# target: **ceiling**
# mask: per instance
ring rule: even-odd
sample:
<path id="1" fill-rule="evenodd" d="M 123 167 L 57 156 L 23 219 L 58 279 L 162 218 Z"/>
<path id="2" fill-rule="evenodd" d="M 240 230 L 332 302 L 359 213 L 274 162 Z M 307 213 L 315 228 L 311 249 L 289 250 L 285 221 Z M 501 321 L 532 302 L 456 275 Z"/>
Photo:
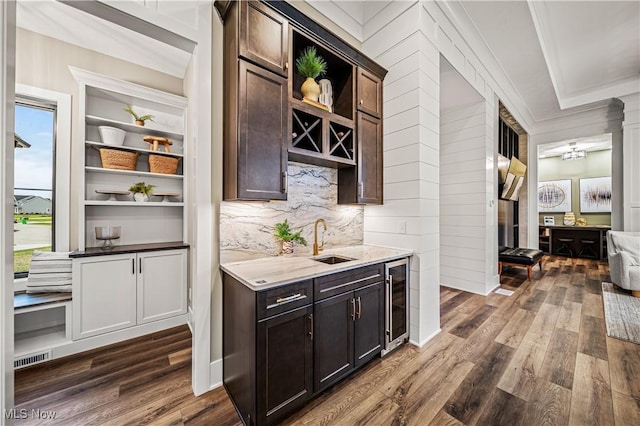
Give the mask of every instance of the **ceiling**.
<path id="1" fill-rule="evenodd" d="M 440 56 L 440 110 L 445 111 L 458 108 L 477 103 L 482 102 L 484 99 L 458 72 L 444 57 Z"/>
<path id="2" fill-rule="evenodd" d="M 640 1 L 498 1 L 450 0 L 451 4 L 458 4 L 497 63 L 516 90 L 533 120 L 539 122 L 606 104 L 612 98 L 640 91 Z M 55 0 L 17 1 L 18 26 L 178 77 L 183 77 L 191 57 L 190 53 L 105 20 L 87 14 Z M 333 0 L 329 1 L 306 0 L 309 4 L 346 28 L 355 37 L 362 41 L 364 24 L 384 8 L 386 2 Z M 134 1 L 106 1 L 93 3 L 129 13 L 134 16 L 150 16 L 169 25 L 179 22 L 181 28 L 194 30 L 196 1 L 167 1 L 146 2 L 155 5 L 155 11 Z"/>
<path id="3" fill-rule="evenodd" d="M 84 12 L 61 2 L 52 0 L 38 0 L 36 1 L 18 1 L 16 14 L 18 27 L 136 64 L 180 78 L 184 77 L 192 53 L 136 31 Z M 193 23 L 196 1 L 166 1 L 162 3 L 163 10 L 150 10 L 129 2 L 118 2 L 119 7 L 128 6 L 127 12 L 153 17 L 174 29 L 186 26 L 189 17 Z M 117 9 L 96 2 L 86 4 L 113 11 L 115 18 L 126 16 Z M 171 13 L 171 19 L 166 15 Z"/>
<path id="4" fill-rule="evenodd" d="M 525 103 L 534 120 L 538 122 L 581 110 L 593 108 L 593 102 L 607 102 L 612 98 L 640 92 L 640 2 L 636 1 L 460 1 L 463 9 L 490 51 Z"/>
<path id="5" fill-rule="evenodd" d="M 611 134 L 603 134 L 597 136 L 578 138 L 540 145 L 538 147 L 538 158 L 560 157 L 565 151 L 570 151 L 574 146 L 576 150 L 584 150 L 588 152 L 612 149 L 612 139 Z"/>

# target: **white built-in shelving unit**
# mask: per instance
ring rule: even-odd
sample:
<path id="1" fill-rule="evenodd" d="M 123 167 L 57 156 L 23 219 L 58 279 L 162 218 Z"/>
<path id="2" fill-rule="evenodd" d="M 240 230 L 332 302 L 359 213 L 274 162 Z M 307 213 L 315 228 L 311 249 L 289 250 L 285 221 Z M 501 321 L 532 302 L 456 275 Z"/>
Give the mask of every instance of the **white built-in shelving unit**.
<path id="1" fill-rule="evenodd" d="M 78 250 L 101 245 L 95 238 L 95 226 L 121 226 L 120 245 L 181 241 L 186 242 L 187 218 L 187 199 L 185 175 L 187 147 L 185 134 L 187 103 L 186 98 L 147 87 L 71 67 L 72 73 L 79 84 L 79 120 L 85 124 L 81 126 L 79 138 L 84 142 L 81 170 L 76 187 L 80 195 L 79 212 Z M 135 170 L 123 170 L 104 168 L 100 156 L 100 150 L 105 148 L 133 152 L 138 154 Z M 170 196 L 151 196 L 150 202 L 134 202 L 132 194 L 112 196 L 95 191 L 125 191 L 138 182 L 154 185 L 153 192 L 177 194 Z M 151 154 L 179 159 L 177 174 L 150 173 L 148 159 Z M 127 132 L 122 146 L 107 145 L 101 142 L 98 126 L 116 127 Z M 164 152 L 162 146 L 156 151 L 151 151 L 149 144 L 143 141 L 143 137 L 148 135 L 165 137 L 171 140 L 170 152 Z M 123 110 L 129 106 L 140 115 L 152 114 L 153 122 L 147 121 L 145 126 L 136 125 L 132 116 Z"/>

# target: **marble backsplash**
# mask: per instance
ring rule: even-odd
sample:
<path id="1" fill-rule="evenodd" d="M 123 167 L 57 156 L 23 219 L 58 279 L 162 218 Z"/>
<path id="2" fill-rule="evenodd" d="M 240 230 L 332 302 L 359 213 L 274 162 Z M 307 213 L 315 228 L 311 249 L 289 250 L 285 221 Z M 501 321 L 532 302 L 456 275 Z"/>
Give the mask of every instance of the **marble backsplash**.
<path id="1" fill-rule="evenodd" d="M 337 170 L 329 168 L 290 162 L 288 166 L 288 201 L 254 202 L 220 202 L 220 250 L 247 250 L 277 255 L 281 247 L 273 235 L 273 225 L 287 219 L 293 231 L 302 230 L 302 235 L 307 241 L 307 246 L 295 245 L 294 252 L 298 254 L 312 253 L 315 220 L 322 218 L 326 220 L 327 230 L 323 232 L 322 224 L 318 226 L 318 239 L 319 245 L 324 238 L 325 249 L 363 244 L 363 206 L 337 205 Z"/>

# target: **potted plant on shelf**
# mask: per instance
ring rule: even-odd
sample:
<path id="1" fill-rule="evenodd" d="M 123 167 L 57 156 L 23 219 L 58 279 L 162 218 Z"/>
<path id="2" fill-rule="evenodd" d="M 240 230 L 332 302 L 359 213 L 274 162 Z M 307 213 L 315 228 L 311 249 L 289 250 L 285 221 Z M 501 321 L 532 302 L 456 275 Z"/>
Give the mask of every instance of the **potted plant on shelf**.
<path id="1" fill-rule="evenodd" d="M 276 223 L 274 227 L 275 230 L 274 235 L 278 240 L 282 241 L 282 247 L 281 254 L 293 254 L 293 244 L 297 242 L 305 246 L 307 245 L 305 238 L 301 236 L 301 230 L 297 232 L 292 232 L 289 224 L 286 218 L 284 222 Z"/>
<path id="2" fill-rule="evenodd" d="M 145 202 L 149 200 L 149 197 L 152 193 L 152 188 L 156 185 L 146 185 L 145 182 L 138 182 L 130 187 L 129 189 L 133 194 L 134 200 L 138 202 Z"/>
<path id="3" fill-rule="evenodd" d="M 315 80 L 318 76 L 325 76 L 327 69 L 327 62 L 320 56 L 318 54 L 315 46 L 309 46 L 304 49 L 296 60 L 296 67 L 299 74 L 305 78 L 305 80 L 300 89 L 304 97 L 316 102 L 318 102 L 320 91 L 320 87 Z"/>
<path id="4" fill-rule="evenodd" d="M 146 120 L 153 121 L 153 116 L 149 114 L 150 115 L 146 115 L 140 116 L 133 110 L 131 106 L 127 105 L 127 106 L 128 107 L 123 110 L 125 111 L 132 115 L 134 119 L 136 124 L 140 126 L 144 126 Z"/>

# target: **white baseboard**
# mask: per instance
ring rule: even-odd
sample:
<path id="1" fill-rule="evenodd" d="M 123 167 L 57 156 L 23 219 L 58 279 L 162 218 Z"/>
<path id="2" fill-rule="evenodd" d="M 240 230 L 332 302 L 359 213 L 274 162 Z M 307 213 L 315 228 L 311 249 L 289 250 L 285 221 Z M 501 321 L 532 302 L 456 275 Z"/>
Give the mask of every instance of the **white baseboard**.
<path id="1" fill-rule="evenodd" d="M 177 316 L 152 322 L 145 324 L 107 333 L 97 336 L 77 340 L 52 348 L 53 355 L 52 359 L 58 358 L 93 349 L 137 337 L 185 324 L 187 321 L 187 315 L 183 314 Z"/>
<path id="2" fill-rule="evenodd" d="M 439 328 L 421 342 L 419 343 L 409 339 L 409 343 L 420 348 L 421 347 L 422 347 L 441 332 L 441 328 Z"/>
<path id="3" fill-rule="evenodd" d="M 214 361 L 210 365 L 210 391 L 223 385 L 223 359 L 219 359 Z"/>

